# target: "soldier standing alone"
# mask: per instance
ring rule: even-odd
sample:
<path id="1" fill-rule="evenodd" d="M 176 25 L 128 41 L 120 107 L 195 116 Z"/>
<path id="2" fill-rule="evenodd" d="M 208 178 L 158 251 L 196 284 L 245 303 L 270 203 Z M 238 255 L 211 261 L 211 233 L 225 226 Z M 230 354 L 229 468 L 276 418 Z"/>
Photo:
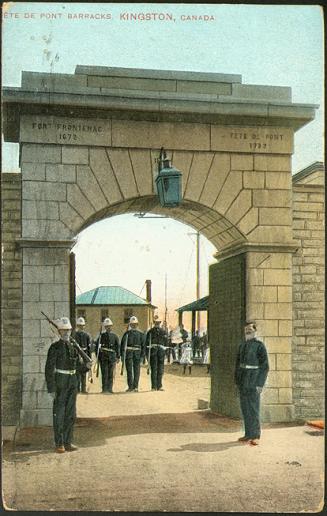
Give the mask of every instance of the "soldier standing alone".
<path id="1" fill-rule="evenodd" d="M 167 335 L 163 328 L 160 327 L 161 321 L 157 315 L 154 321 L 154 327 L 149 330 L 146 337 L 147 355 L 150 359 L 151 381 L 151 387 L 153 391 L 158 390 L 163 391 L 162 383 L 162 379 L 164 372 L 164 361 L 166 352 L 167 340 Z"/>
<path id="2" fill-rule="evenodd" d="M 122 337 L 121 342 L 121 356 L 124 361 L 126 366 L 128 387 L 127 391 L 129 392 L 133 391 L 138 393 L 138 386 L 140 374 L 140 365 L 145 356 L 145 334 L 138 329 L 138 317 L 132 316 L 129 323 L 129 328 Z"/>
<path id="3" fill-rule="evenodd" d="M 101 333 L 97 342 L 97 348 L 100 343 L 100 350 L 97 349 L 98 358 L 100 361 L 102 380 L 102 392 L 113 393 L 113 380 L 115 367 L 120 358 L 120 345 L 118 336 L 112 332 L 113 323 L 110 318 L 107 318 L 102 322 L 106 332 Z"/>
<path id="4" fill-rule="evenodd" d="M 66 451 L 74 451 L 78 448 L 72 444 L 74 422 L 76 417 L 76 403 L 78 379 L 77 378 L 77 371 L 85 372 L 91 367 L 91 363 L 85 364 L 79 354 L 76 347 L 71 341 L 71 333 L 72 327 L 67 317 L 63 317 L 57 322 L 57 326 L 60 336 L 59 340 L 52 343 L 48 351 L 45 369 L 45 374 L 47 389 L 54 400 L 53 405 L 53 420 L 55 447 L 56 453 L 63 453 Z"/>
<path id="5" fill-rule="evenodd" d="M 256 324 L 252 320 L 245 323 L 244 330 L 245 340 L 240 344 L 236 360 L 235 375 L 235 381 L 239 391 L 241 409 L 244 421 L 245 435 L 237 440 L 247 442 L 252 445 L 258 445 L 261 433 L 260 424 L 260 396 L 268 374 L 269 369 L 268 356 L 264 343 L 256 338 Z"/>
<path id="6" fill-rule="evenodd" d="M 83 349 L 91 359 L 91 338 L 89 334 L 85 330 L 85 320 L 83 317 L 79 317 L 76 322 L 76 330 L 74 334 L 74 338 L 78 343 L 82 349 Z M 78 372 L 78 391 L 84 394 L 87 394 L 86 387 L 86 380 L 87 372 Z"/>

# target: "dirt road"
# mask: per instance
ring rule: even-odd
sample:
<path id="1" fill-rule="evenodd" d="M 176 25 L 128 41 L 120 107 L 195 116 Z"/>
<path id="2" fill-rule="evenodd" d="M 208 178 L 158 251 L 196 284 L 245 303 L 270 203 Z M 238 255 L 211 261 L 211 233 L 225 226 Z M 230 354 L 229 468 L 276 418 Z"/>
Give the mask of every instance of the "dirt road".
<path id="1" fill-rule="evenodd" d="M 217 416 L 205 410 L 197 411 L 197 398 L 208 398 L 209 380 L 203 368 L 193 368 L 192 377 L 182 377 L 178 366 L 171 366 L 165 375 L 165 392 L 149 392 L 149 378 L 143 369 L 139 393 L 124 393 L 126 379 L 116 375 L 116 395 L 95 394 L 99 385 L 92 385 L 90 394 L 78 397 L 78 419 L 75 429 L 75 443 L 80 447 L 77 452 L 60 455 L 53 453 L 52 428 L 23 429 L 17 433 L 14 445 L 5 442 L 3 458 L 3 496 L 7 507 L 18 510 L 146 511 L 191 512 L 195 511 L 212 512 L 234 511 L 239 512 L 317 512 L 322 503 L 324 450 L 322 433 L 306 426 L 276 425 L 264 425 L 260 447 L 253 447 L 238 443 L 237 439 L 241 434 L 240 421 Z"/>

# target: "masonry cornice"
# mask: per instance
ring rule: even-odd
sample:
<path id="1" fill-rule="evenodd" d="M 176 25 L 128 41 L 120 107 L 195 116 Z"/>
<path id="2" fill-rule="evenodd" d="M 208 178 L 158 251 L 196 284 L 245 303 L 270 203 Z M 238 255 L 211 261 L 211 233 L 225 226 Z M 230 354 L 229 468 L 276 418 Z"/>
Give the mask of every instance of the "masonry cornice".
<path id="1" fill-rule="evenodd" d="M 309 104 L 295 104 L 288 102 L 246 100 L 208 95 L 183 95 L 161 92 L 159 96 L 157 92 L 140 91 L 127 93 L 122 90 L 108 90 L 100 94 L 87 92 L 87 88 L 80 92 L 29 91 L 23 88 L 3 87 L 4 133 L 5 141 L 19 142 L 19 119 L 21 114 L 50 114 L 58 116 L 102 118 L 109 118 L 141 120 L 170 121 L 247 126 L 270 126 L 291 127 L 296 131 L 314 119 L 317 105 Z"/>
<path id="2" fill-rule="evenodd" d="M 273 253 L 295 253 L 298 249 L 299 246 L 297 242 L 293 241 L 294 242 L 270 244 L 272 243 L 239 243 L 226 248 L 221 250 L 214 254 L 214 258 L 220 261 L 227 259 L 234 256 L 248 252 Z"/>
<path id="3" fill-rule="evenodd" d="M 21 248 L 64 248 L 71 249 L 76 243 L 76 239 L 66 240 L 54 240 L 32 239 L 28 239 L 20 238 L 16 240 L 16 245 Z"/>

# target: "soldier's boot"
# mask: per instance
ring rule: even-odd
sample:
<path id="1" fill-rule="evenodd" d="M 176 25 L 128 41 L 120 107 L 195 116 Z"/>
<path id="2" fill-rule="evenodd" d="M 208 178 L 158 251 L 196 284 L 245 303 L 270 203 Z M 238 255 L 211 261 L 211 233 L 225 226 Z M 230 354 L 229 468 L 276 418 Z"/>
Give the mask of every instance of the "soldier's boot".
<path id="1" fill-rule="evenodd" d="M 57 446 L 55 449 L 55 452 L 58 453 L 65 453 L 65 451 L 66 451 L 64 446 L 63 445 L 59 445 L 61 446 Z"/>
<path id="2" fill-rule="evenodd" d="M 189 366 L 189 375 L 191 375 L 191 372 L 192 368 L 193 367 Z"/>
<path id="3" fill-rule="evenodd" d="M 65 451 L 69 452 L 76 451 L 78 450 L 77 446 L 76 446 L 72 444 L 67 444 L 67 446 L 66 444 L 64 448 L 65 450 Z"/>

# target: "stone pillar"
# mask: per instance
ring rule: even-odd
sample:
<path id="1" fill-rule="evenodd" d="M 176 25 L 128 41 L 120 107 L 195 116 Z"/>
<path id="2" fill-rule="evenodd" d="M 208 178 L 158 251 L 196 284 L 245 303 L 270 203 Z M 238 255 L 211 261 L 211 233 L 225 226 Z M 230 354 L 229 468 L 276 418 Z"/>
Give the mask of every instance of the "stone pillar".
<path id="1" fill-rule="evenodd" d="M 23 384 L 22 407 L 20 421 L 21 426 L 52 425 L 52 400 L 46 389 L 44 369 L 48 349 L 51 343 L 57 338 L 48 323 L 41 314 L 42 310 L 51 318 L 56 318 L 69 314 L 69 255 L 72 241 L 36 241 L 26 239 L 21 241 L 23 257 Z"/>
<path id="2" fill-rule="evenodd" d="M 22 266 L 21 251 L 16 246 L 16 240 L 21 234 L 21 173 L 1 173 L 1 180 L 2 237 L 2 283 L 1 287 L 2 309 L 2 341 L 1 345 L 2 387 L 2 424 L 6 429 L 6 433 L 12 433 L 19 420 L 19 411 L 21 403 L 22 390 L 21 386 L 22 358 L 22 309 L 21 305 L 22 297 Z"/>
<path id="3" fill-rule="evenodd" d="M 255 319 L 258 325 L 257 332 L 258 338 L 263 340 L 268 349 L 270 369 L 267 381 L 262 397 L 262 420 L 277 422 L 294 420 L 294 408 L 292 394 L 292 255 L 293 249 L 286 246 L 247 252 L 247 267 L 246 313 L 247 319 Z"/>

